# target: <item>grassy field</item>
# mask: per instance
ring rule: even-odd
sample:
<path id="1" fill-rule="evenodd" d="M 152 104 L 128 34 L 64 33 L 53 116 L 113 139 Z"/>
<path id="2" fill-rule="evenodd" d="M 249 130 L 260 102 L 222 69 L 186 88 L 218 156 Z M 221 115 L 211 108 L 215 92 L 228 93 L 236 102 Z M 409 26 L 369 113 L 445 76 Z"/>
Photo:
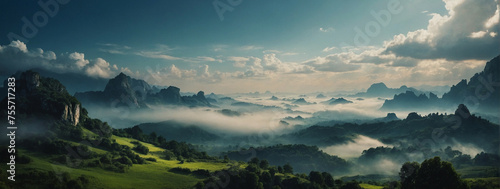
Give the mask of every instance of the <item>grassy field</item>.
<path id="1" fill-rule="evenodd" d="M 72 168 L 56 163 L 50 163 L 54 156 L 45 155 L 37 153 L 33 153 L 26 151 L 20 151 L 25 155 L 29 156 L 32 160 L 30 164 L 18 165 L 18 170 L 35 170 L 54 171 L 60 174 L 67 171 L 74 178 L 84 175 L 94 177 L 93 184 L 99 188 L 176 188 L 191 188 L 199 181 L 203 179 L 191 174 L 187 175 L 170 172 L 169 170 L 176 167 L 187 168 L 191 170 L 204 169 L 211 171 L 221 170 L 228 167 L 228 163 L 206 162 L 187 162 L 181 163 L 176 160 L 165 160 L 160 158 L 161 152 L 165 150 L 150 144 L 140 142 L 151 150 L 147 155 L 139 154 L 142 157 L 146 158 L 150 157 L 155 158 L 158 162 L 153 162 L 147 161 L 147 164 L 135 164 L 128 169 L 126 173 L 118 173 L 97 168 Z M 113 136 L 117 143 L 133 147 L 132 142 L 137 140 L 126 138 Z M 98 148 L 88 148 L 98 153 L 106 153 L 106 151 Z"/>
<path id="2" fill-rule="evenodd" d="M 383 187 L 384 186 L 379 186 L 367 184 L 366 183 L 363 183 L 359 184 L 362 188 L 367 189 L 382 189 Z"/>

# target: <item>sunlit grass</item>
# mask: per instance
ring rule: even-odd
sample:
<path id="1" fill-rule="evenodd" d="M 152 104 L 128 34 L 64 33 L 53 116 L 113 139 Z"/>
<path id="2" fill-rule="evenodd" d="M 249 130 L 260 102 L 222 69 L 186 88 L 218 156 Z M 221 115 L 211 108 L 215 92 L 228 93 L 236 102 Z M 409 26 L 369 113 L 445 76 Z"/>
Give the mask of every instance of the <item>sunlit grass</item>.
<path id="1" fill-rule="evenodd" d="M 384 186 L 380 186 L 372 185 L 364 183 L 361 183 L 359 184 L 362 188 L 367 189 L 382 189 L 383 187 Z"/>
<path id="2" fill-rule="evenodd" d="M 33 159 L 29 164 L 19 165 L 19 170 L 30 170 L 28 169 L 47 171 L 54 171 L 60 174 L 64 172 L 70 173 L 71 177 L 76 178 L 82 175 L 90 176 L 95 178 L 93 182 L 96 185 L 103 188 L 192 188 L 195 184 L 203 179 L 191 174 L 186 175 L 168 171 L 177 167 L 190 169 L 192 171 L 200 169 L 215 171 L 225 169 L 229 167 L 229 163 L 209 162 L 187 162 L 182 163 L 176 160 L 169 160 L 161 159 L 163 149 L 150 144 L 141 142 L 151 150 L 147 155 L 136 153 L 145 158 L 154 158 L 158 161 L 154 162 L 146 161 L 146 164 L 135 164 L 128 169 L 125 173 L 119 173 L 106 170 L 99 168 L 70 168 L 64 164 L 56 163 L 51 163 L 51 159 L 55 158 L 56 156 L 24 151 L 21 152 Z M 113 137 L 117 143 L 132 147 L 135 145 L 129 142 L 137 141 L 138 140 L 114 136 Z M 100 154 L 106 153 L 108 151 L 96 148 L 89 147 L 90 150 Z M 72 144 L 79 145 L 76 142 L 66 141 Z M 75 160 L 73 157 L 71 160 Z"/>

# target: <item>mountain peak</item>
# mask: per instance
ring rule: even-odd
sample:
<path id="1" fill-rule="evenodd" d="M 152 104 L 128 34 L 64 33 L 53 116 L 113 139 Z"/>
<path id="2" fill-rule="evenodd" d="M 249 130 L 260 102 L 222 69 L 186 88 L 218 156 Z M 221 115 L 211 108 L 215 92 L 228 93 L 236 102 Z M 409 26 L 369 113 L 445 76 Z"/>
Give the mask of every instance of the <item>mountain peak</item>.
<path id="1" fill-rule="evenodd" d="M 465 119 L 467 118 L 471 115 L 469 110 L 464 104 L 460 104 L 455 112 L 455 116 L 456 115 L 460 117 Z"/>

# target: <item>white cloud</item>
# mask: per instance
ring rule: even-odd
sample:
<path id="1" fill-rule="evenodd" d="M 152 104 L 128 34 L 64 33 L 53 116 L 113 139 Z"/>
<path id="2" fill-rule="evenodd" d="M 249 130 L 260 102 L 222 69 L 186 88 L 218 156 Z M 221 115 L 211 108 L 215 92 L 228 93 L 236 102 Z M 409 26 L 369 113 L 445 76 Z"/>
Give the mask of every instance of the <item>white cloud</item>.
<path id="1" fill-rule="evenodd" d="M 351 64 L 350 61 L 354 55 L 351 51 L 350 53 L 341 53 L 329 55 L 325 57 L 317 57 L 306 61 L 302 64 L 307 65 L 313 67 L 315 71 L 332 72 L 347 72 L 357 70 L 361 67 L 360 66 L 355 64 Z"/>
<path id="2" fill-rule="evenodd" d="M 5 75 L 9 75 L 18 71 L 22 71 L 30 69 L 41 69 L 59 73 L 75 73 L 100 78 L 110 78 L 119 71 L 124 71 L 132 73 L 128 68 L 119 68 L 116 65 L 112 66 L 102 58 L 98 58 L 93 61 L 86 60 L 84 53 L 75 52 L 71 53 L 64 53 L 58 56 L 52 51 L 45 51 L 39 48 L 31 50 L 23 42 L 17 41 L 12 41 L 9 45 L 5 46 L 0 45 L 0 63 L 7 65 L 4 69 L 0 70 L 0 74 Z"/>
<path id="3" fill-rule="evenodd" d="M 79 69 L 81 69 L 90 63 L 89 62 L 89 61 L 84 59 L 85 55 L 82 53 L 75 52 L 70 54 L 69 53 L 69 58 L 76 61 L 76 63 L 75 63 Z"/>
<path id="4" fill-rule="evenodd" d="M 331 47 L 327 47 L 322 50 L 323 52 L 327 52 L 337 49 L 337 47 L 333 46 Z"/>
<path id="5" fill-rule="evenodd" d="M 495 57 L 500 51 L 500 37 L 491 33 L 499 33 L 498 12 L 499 7 L 497 0 L 444 0 L 448 14 L 446 15 L 433 14 L 426 29 L 422 29 L 408 32 L 406 35 L 402 34 L 396 36 L 391 40 L 385 43 L 386 53 L 393 53 L 398 56 L 412 57 L 418 59 L 435 59 L 444 58 L 450 60 L 457 60 L 478 59 L 485 60 Z M 489 31 L 491 35 L 486 35 Z"/>
<path id="6" fill-rule="evenodd" d="M 247 51 L 258 50 L 263 49 L 263 47 L 251 45 L 245 45 L 247 46 L 243 46 L 239 48 L 240 50 Z"/>
<path id="7" fill-rule="evenodd" d="M 335 31 L 335 29 L 331 27 L 325 28 L 322 27 L 318 29 L 320 30 L 318 31 L 323 32 L 328 33 L 326 32 L 331 32 Z"/>
<path id="8" fill-rule="evenodd" d="M 237 67 L 242 68 L 246 66 L 247 61 L 251 60 L 249 59 L 251 58 L 243 57 L 237 57 L 231 56 L 233 57 L 228 57 L 227 60 L 234 62 L 233 65 L 235 67 Z"/>
<path id="9" fill-rule="evenodd" d="M 111 70 L 110 68 L 110 64 L 108 62 L 101 58 L 97 58 L 94 62 L 94 64 L 88 67 L 87 68 L 85 71 L 89 76 L 97 78 L 110 78 L 115 75 L 114 74 Z"/>

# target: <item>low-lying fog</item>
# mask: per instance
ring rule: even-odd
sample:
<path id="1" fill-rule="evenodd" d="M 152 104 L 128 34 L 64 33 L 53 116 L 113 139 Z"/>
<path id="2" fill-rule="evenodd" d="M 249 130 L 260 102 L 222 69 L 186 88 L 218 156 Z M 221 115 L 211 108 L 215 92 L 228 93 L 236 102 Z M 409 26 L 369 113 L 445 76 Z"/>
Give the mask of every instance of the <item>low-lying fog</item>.
<path id="1" fill-rule="evenodd" d="M 386 100 L 379 98 L 362 98 L 339 96 L 327 96 L 323 98 L 318 98 L 314 95 L 275 95 L 276 99 L 269 95 L 232 95 L 231 98 L 214 99 L 218 101 L 212 103 L 213 107 L 194 107 L 152 106 L 146 110 L 131 110 L 124 108 L 87 107 L 91 116 L 106 121 L 114 128 L 125 128 L 144 123 L 153 123 L 165 121 L 173 121 L 195 126 L 215 134 L 227 136 L 248 136 L 258 134 L 265 134 L 269 136 L 279 136 L 283 134 L 291 133 L 313 125 L 319 122 L 335 121 L 342 122 L 362 122 L 384 117 L 390 112 L 378 110 Z M 320 148 L 326 153 L 356 162 L 364 150 L 381 146 L 392 147 L 376 139 L 361 135 L 347 143 Z M 377 173 L 388 174 L 397 174 L 401 165 L 398 161 L 381 158 L 369 163 L 356 163 L 356 170 L 361 174 Z M 472 156 L 483 151 L 473 146 L 462 145 L 457 143 L 453 148 Z M 341 97 L 353 103 L 331 105 L 322 102 Z M 396 114 L 399 119 L 405 119 L 410 111 L 397 111 Z M 415 161 L 422 161 L 423 156 L 418 154 L 407 154 Z M 422 115 L 439 112 L 431 110 L 427 112 L 417 112 Z M 451 110 L 442 113 L 452 114 L 455 110 Z M 231 145 L 239 142 L 230 143 L 224 143 L 221 145 Z M 273 145 L 267 141 L 259 144 Z M 301 97 L 304 101 L 296 102 Z"/>

